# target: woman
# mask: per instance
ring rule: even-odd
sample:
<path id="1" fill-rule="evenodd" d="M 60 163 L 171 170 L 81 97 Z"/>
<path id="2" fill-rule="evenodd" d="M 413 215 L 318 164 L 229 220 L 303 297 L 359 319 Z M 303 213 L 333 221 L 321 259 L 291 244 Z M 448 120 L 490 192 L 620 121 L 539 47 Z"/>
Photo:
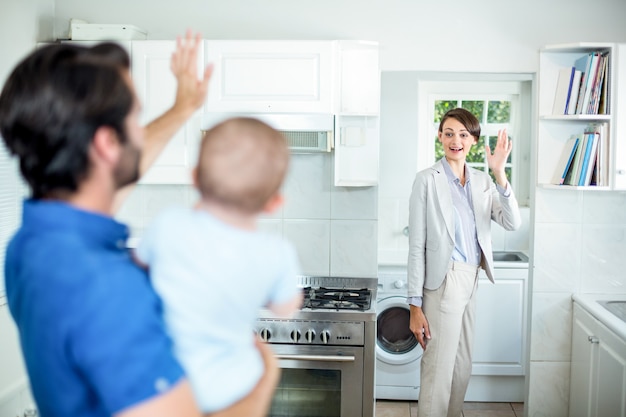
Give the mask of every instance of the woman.
<path id="1" fill-rule="evenodd" d="M 439 124 L 438 138 L 446 155 L 431 167 L 418 173 L 414 181 L 409 210 L 408 301 L 410 305 L 410 328 L 424 350 L 421 365 L 421 387 L 418 404 L 420 417 L 460 417 L 472 367 L 471 354 L 474 330 L 475 295 L 479 269 L 483 268 L 493 283 L 493 262 L 490 227 L 492 219 L 508 230 L 516 230 L 521 223 L 518 205 L 505 173 L 505 164 L 512 148 L 512 142 L 508 140 L 506 130 L 500 130 L 494 152 L 486 145 L 487 162 L 496 180 L 495 185 L 487 173 L 469 167 L 466 163 L 466 156 L 480 137 L 480 126 L 476 117 L 465 109 L 458 108 L 448 111 Z"/>

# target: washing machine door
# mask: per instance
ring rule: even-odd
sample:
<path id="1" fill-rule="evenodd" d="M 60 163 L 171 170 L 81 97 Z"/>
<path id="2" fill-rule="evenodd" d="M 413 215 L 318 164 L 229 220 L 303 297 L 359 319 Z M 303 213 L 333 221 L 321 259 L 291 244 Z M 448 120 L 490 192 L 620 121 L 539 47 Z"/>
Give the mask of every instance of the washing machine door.
<path id="1" fill-rule="evenodd" d="M 417 340 L 409 328 L 410 316 L 409 306 L 406 302 L 406 296 L 395 295 L 377 300 L 377 334 L 376 353 L 377 359 L 392 365 L 400 365 L 410 363 L 421 358 L 423 351 Z"/>

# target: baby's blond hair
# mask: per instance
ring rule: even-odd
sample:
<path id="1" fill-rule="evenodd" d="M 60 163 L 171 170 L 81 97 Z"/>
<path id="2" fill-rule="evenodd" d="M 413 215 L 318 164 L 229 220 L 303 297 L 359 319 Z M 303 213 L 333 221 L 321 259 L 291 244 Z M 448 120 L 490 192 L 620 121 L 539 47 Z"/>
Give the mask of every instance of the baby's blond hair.
<path id="1" fill-rule="evenodd" d="M 229 119 L 213 127 L 204 134 L 200 148 L 197 170 L 197 185 L 202 197 L 221 204 L 227 207 L 250 213 L 256 213 L 262 211 L 267 202 L 278 192 L 286 174 L 289 161 L 289 150 L 285 138 L 281 133 L 260 120 L 247 117 L 238 117 Z"/>

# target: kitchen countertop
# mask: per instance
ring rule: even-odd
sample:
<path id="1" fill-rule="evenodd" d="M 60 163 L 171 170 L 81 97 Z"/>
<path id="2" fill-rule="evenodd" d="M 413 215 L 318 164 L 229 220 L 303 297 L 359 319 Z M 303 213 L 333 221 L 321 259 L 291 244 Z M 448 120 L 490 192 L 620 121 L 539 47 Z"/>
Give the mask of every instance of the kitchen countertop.
<path id="1" fill-rule="evenodd" d="M 572 299 L 603 324 L 618 335 L 620 337 L 626 341 L 626 322 L 621 320 L 603 306 L 596 301 L 600 300 L 621 301 L 626 301 L 626 294 L 573 294 Z"/>
<path id="2" fill-rule="evenodd" d="M 529 267 L 529 262 L 517 261 L 494 261 L 494 263 L 493 267 L 496 269 L 528 269 Z"/>
<path id="3" fill-rule="evenodd" d="M 503 269 L 529 269 L 529 260 L 519 261 L 498 261 L 494 260 L 494 268 Z M 402 274 L 402 273 L 406 275 L 407 271 L 407 264 L 406 263 L 402 264 L 379 264 L 378 268 L 380 273 L 395 273 Z M 493 252 L 512 253 L 520 253 L 524 255 L 528 258 L 528 251 L 515 251 L 513 250 L 509 251 L 499 250 Z"/>

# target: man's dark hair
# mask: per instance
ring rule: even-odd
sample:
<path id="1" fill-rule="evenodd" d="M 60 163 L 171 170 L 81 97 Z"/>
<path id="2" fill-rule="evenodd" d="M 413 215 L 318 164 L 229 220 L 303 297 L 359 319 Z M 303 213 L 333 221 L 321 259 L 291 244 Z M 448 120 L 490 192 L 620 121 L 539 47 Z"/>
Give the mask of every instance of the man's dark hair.
<path id="1" fill-rule="evenodd" d="M 105 125 L 115 130 L 122 143 L 126 143 L 125 120 L 133 105 L 133 93 L 124 75 L 128 68 L 128 54 L 119 45 L 109 44 L 89 48 L 65 44 L 54 44 L 37 49 L 18 64 L 8 78 L 0 95 L 0 133 L 9 152 L 18 157 L 21 172 L 31 189 L 33 198 L 43 198 L 76 191 L 80 183 L 89 174 L 90 166 L 88 151 L 96 130 Z"/>

